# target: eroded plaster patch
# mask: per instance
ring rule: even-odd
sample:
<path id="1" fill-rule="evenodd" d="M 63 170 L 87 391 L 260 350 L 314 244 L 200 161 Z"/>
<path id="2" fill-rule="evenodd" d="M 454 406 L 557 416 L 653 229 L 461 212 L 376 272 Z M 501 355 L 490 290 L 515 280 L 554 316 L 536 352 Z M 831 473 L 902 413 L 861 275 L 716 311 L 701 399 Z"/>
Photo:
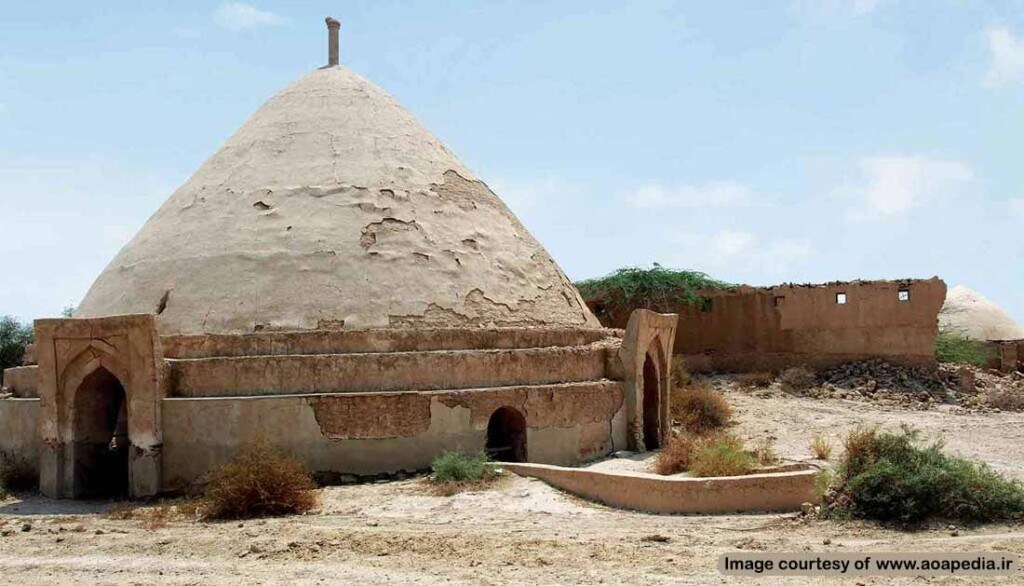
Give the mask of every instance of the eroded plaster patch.
<path id="1" fill-rule="evenodd" d="M 311 398 L 307 401 L 324 436 L 331 439 L 380 439 L 415 436 L 427 431 L 430 425 L 430 396 L 418 393 L 397 394 L 347 395 L 328 395 Z"/>

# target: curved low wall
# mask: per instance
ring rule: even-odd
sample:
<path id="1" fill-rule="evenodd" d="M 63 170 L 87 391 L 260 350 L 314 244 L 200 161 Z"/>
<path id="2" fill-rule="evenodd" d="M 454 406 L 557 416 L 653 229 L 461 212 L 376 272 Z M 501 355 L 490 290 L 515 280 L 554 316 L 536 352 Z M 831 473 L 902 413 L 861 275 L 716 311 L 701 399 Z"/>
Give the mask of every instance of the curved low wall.
<path id="1" fill-rule="evenodd" d="M 647 512 L 676 514 L 695 513 L 764 512 L 785 512 L 799 510 L 802 503 L 812 502 L 814 481 L 818 471 L 813 469 L 791 472 L 765 473 L 742 476 L 707 478 L 669 477 L 643 473 L 610 472 L 536 464 L 509 463 L 502 466 L 518 475 L 536 478 L 567 492 L 614 507 Z"/>

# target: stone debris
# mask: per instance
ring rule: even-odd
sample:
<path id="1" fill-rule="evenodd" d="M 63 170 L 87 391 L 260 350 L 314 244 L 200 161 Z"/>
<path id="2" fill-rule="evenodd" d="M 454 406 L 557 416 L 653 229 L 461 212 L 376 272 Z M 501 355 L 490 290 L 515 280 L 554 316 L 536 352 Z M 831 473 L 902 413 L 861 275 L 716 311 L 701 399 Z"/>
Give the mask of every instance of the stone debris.
<path id="1" fill-rule="evenodd" d="M 941 364 L 935 372 L 926 368 L 895 365 L 879 359 L 844 364 L 816 373 L 816 384 L 802 391 L 787 393 L 778 381 L 767 388 L 749 390 L 756 396 L 769 397 L 793 394 L 818 399 L 842 399 L 867 402 L 900 409 L 928 410 L 940 407 L 966 412 L 1024 411 L 1024 373 L 1005 374 L 994 370 L 967 365 Z"/>

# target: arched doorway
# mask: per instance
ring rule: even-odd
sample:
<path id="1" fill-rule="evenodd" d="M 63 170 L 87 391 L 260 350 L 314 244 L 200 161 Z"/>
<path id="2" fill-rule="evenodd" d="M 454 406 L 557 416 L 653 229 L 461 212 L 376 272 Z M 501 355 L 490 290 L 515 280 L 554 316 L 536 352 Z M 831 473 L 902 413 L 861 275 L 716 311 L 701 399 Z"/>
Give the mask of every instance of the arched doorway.
<path id="1" fill-rule="evenodd" d="M 659 381 L 657 369 L 649 352 L 645 357 L 643 372 L 643 429 L 645 446 L 647 450 L 654 450 L 661 447 L 660 396 Z"/>
<path id="2" fill-rule="evenodd" d="M 73 494 L 75 498 L 112 498 L 128 496 L 128 461 L 127 406 L 125 390 L 120 381 L 107 369 L 100 367 L 83 379 L 75 394 L 73 418 Z"/>
<path id="3" fill-rule="evenodd" d="M 525 462 L 527 458 L 527 443 L 525 418 L 519 411 L 511 407 L 501 407 L 492 414 L 488 422 L 486 442 L 486 450 L 489 458 L 496 461 L 515 462 Z"/>

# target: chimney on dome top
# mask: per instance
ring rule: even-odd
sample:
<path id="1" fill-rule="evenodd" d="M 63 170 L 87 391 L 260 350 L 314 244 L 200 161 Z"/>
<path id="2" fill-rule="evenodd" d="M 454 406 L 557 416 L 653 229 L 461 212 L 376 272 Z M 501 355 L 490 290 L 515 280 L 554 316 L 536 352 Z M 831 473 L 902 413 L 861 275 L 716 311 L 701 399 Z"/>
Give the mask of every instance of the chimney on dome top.
<path id="1" fill-rule="evenodd" d="M 328 62 L 328 67 L 339 66 L 339 38 L 340 22 L 332 17 L 327 17 L 325 20 L 329 33 Z"/>

